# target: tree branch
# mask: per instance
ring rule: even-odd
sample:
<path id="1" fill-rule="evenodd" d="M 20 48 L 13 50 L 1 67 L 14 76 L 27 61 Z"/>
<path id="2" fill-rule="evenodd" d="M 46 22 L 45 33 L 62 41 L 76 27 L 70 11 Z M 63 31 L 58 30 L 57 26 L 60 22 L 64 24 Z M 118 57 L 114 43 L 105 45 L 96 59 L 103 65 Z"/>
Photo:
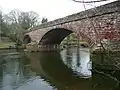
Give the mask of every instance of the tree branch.
<path id="1" fill-rule="evenodd" d="M 82 0 L 78 1 L 77 0 L 73 0 L 74 2 L 83 3 L 93 3 L 105 1 L 109 1 L 107 0 L 99 0 L 87 1 Z"/>

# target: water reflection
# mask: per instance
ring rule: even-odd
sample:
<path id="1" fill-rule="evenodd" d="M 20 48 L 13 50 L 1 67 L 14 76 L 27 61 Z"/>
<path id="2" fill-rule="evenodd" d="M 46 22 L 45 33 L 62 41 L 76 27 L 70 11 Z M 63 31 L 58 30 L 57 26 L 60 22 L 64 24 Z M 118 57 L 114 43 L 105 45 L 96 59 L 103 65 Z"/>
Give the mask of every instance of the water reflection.
<path id="1" fill-rule="evenodd" d="M 29 55 L 27 54 L 28 57 L 31 58 L 31 62 L 36 62 L 36 64 L 30 63 L 32 64 L 31 66 L 33 70 L 38 73 L 42 76 L 42 75 L 46 77 L 42 77 L 45 79 L 48 79 L 45 81 L 47 81 L 53 86 L 58 89 L 62 89 L 61 90 L 64 88 L 74 87 L 75 88 L 75 85 L 81 85 L 79 87 L 82 85 L 84 86 L 84 84 L 88 87 L 86 88 L 91 88 L 92 83 L 91 85 L 90 80 L 91 79 L 86 80 L 88 79 L 83 79 L 78 76 L 74 73 L 73 74 L 73 70 L 67 66 L 62 62 L 62 58 L 60 57 L 60 53 L 56 52 L 42 52 L 44 53 L 40 53 L 38 56 L 37 53 L 31 54 L 33 55 L 29 54 Z M 37 59 L 32 58 L 34 57 Z M 83 89 L 86 90 L 88 89 Z M 77 88 L 79 86 L 76 87 Z"/>
<path id="2" fill-rule="evenodd" d="M 92 81 L 91 74 L 91 73 L 88 67 L 88 64 L 90 60 L 89 57 L 89 49 L 83 49 L 71 48 L 61 51 L 60 53 L 58 52 L 42 52 L 36 53 L 38 52 L 30 53 L 26 53 L 12 54 L 12 55 L 8 53 L 5 55 L 0 56 L 1 61 L 0 68 L 0 90 L 109 90 L 115 86 L 115 82 L 114 82 L 111 80 L 107 79 L 104 81 L 105 78 L 101 78 L 101 76 L 95 74 L 95 76 L 93 73 L 93 79 Z M 106 82 L 104 84 L 100 84 L 104 82 L 102 81 Z M 92 88 L 92 84 L 93 86 L 95 88 Z M 83 77 L 87 77 L 88 78 L 83 78 Z"/>
<path id="3" fill-rule="evenodd" d="M 61 56 L 62 56 L 64 62 L 68 67 L 73 69 L 73 71 L 75 71 L 79 76 L 84 77 L 91 77 L 91 73 L 90 69 L 89 65 L 90 67 L 89 63 L 90 65 L 89 61 L 90 63 L 90 56 L 89 49 L 85 48 L 80 49 L 82 48 L 70 48 L 68 49 L 67 49 L 61 52 Z M 67 58 L 64 58 L 65 57 Z"/>
<path id="4" fill-rule="evenodd" d="M 25 57 L 27 56 L 15 55 L 7 55 L 3 57 L 4 61 L 4 65 L 3 63 L 1 66 L 2 71 L 0 71 L 1 72 L 2 72 L 1 78 L 0 83 L 0 90 L 35 90 L 33 89 L 37 90 L 41 89 L 42 90 L 52 90 L 52 87 L 51 87 L 45 83 L 45 85 L 41 85 L 41 81 L 43 84 L 43 80 L 39 78 L 41 77 L 39 76 L 37 76 L 36 73 L 31 70 L 31 62 L 30 60 Z M 47 86 L 51 88 L 49 88 L 45 87 Z"/>
<path id="5" fill-rule="evenodd" d="M 81 58 L 80 53 L 80 49 L 79 51 L 80 48 L 77 49 L 76 58 L 77 62 L 76 66 L 79 67 L 80 67 L 80 63 L 81 59 L 80 56 Z M 88 57 L 89 57 L 89 56 L 88 55 Z"/>

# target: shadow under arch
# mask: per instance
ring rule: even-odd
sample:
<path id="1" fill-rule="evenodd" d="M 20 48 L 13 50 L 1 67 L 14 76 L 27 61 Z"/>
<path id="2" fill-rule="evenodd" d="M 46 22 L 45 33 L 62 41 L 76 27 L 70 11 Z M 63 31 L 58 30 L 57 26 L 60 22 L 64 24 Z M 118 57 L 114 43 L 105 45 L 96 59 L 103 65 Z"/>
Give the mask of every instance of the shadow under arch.
<path id="1" fill-rule="evenodd" d="M 25 35 L 23 39 L 23 43 L 26 44 L 30 43 L 31 41 L 31 37 L 29 35 Z"/>
<path id="2" fill-rule="evenodd" d="M 60 44 L 63 39 L 72 33 L 74 33 L 72 31 L 62 28 L 55 28 L 57 29 L 53 29 L 47 32 L 41 39 L 39 43 L 39 44 L 43 45 L 47 45 Z"/>

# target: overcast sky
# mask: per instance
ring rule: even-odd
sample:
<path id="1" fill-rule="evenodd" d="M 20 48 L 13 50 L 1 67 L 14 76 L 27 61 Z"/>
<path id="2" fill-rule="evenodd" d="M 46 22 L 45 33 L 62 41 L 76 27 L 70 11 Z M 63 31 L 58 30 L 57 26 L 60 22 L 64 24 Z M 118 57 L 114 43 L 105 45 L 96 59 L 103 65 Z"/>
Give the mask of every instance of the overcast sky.
<path id="1" fill-rule="evenodd" d="M 68 15 L 76 13 L 84 10 L 83 5 L 83 4 L 73 2 L 72 0 L 0 0 L 0 10 L 1 8 L 3 12 L 6 13 L 10 12 L 11 10 L 16 9 L 23 11 L 33 11 L 37 12 L 40 16 L 40 17 L 44 17 L 48 18 L 49 21 L 54 20 L 58 18 L 64 17 Z M 94 5 L 98 6 L 96 5 L 101 5 L 109 2 L 116 1 L 114 0 L 109 0 L 109 1 L 97 4 L 95 4 L 91 6 L 91 3 L 90 5 L 86 5 L 86 7 L 87 9 L 93 7 Z"/>

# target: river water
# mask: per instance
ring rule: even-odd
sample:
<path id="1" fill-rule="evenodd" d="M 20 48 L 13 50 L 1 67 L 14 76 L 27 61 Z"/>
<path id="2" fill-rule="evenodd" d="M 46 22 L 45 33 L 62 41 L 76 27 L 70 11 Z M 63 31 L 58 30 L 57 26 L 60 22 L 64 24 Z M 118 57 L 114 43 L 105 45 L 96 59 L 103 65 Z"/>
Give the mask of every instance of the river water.
<path id="1" fill-rule="evenodd" d="M 56 51 L 52 52 L 36 52 L 28 53 L 12 51 L 2 51 L 0 54 L 0 90 L 120 90 L 118 87 L 116 89 L 116 82 L 101 75 L 92 73 L 91 71 L 92 67 L 92 64 L 90 60 L 90 54 L 89 49 L 85 48 L 77 48 L 73 47 L 73 48 L 66 49 L 59 52 Z"/>

